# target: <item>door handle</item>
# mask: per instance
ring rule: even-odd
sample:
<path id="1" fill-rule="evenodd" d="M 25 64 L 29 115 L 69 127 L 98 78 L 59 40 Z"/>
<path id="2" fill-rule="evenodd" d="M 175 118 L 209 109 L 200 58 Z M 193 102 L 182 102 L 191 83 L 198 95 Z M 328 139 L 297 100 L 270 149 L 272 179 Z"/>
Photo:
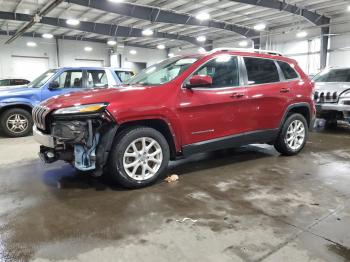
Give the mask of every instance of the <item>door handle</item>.
<path id="1" fill-rule="evenodd" d="M 289 93 L 290 91 L 290 89 L 288 88 L 282 88 L 280 91 L 280 93 Z"/>
<path id="2" fill-rule="evenodd" d="M 242 93 L 234 93 L 229 96 L 232 98 L 240 98 L 244 97 L 244 94 Z"/>

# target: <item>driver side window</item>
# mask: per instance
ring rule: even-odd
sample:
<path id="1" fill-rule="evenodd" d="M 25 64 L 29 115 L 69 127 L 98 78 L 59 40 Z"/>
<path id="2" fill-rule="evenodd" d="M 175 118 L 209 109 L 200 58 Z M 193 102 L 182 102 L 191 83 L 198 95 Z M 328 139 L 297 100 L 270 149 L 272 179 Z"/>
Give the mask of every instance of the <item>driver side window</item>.
<path id="1" fill-rule="evenodd" d="M 74 71 L 66 71 L 61 74 L 54 80 L 52 81 L 57 83 L 57 87 L 58 89 L 69 88 L 82 88 L 82 86 L 83 74 L 81 70 L 76 70 Z"/>
<path id="2" fill-rule="evenodd" d="M 228 55 L 221 55 L 216 58 L 206 63 L 199 68 L 193 75 L 201 75 L 210 76 L 212 79 L 212 85 L 207 88 L 211 88 L 230 87 L 239 86 L 239 70 L 238 61 L 237 57 L 232 56 Z"/>

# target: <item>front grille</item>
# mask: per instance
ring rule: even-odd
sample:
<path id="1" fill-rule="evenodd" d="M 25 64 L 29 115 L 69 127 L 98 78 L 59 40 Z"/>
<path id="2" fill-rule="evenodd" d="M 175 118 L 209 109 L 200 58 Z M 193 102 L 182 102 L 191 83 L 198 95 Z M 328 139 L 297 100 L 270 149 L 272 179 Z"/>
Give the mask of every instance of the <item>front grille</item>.
<path id="1" fill-rule="evenodd" d="M 50 112 L 46 107 L 40 106 L 35 106 L 32 112 L 33 120 L 35 124 L 38 129 L 45 130 L 46 128 L 46 117 L 49 112 Z"/>
<path id="2" fill-rule="evenodd" d="M 317 103 L 337 103 L 339 97 L 337 92 L 330 92 L 324 91 L 320 92 L 316 91 L 314 95 L 314 101 Z"/>

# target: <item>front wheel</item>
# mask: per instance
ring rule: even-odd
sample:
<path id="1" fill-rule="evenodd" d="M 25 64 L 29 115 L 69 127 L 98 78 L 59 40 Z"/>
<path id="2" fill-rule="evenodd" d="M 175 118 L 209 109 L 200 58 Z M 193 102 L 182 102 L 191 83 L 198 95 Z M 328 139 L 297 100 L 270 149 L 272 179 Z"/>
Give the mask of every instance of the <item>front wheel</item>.
<path id="1" fill-rule="evenodd" d="M 1 117 L 0 122 L 1 129 L 6 136 L 11 137 L 21 137 L 26 136 L 30 134 L 32 130 L 33 122 L 31 114 L 27 111 L 23 109 L 19 108 L 15 108 L 7 110 L 6 111 L 2 113 Z"/>
<path id="2" fill-rule="evenodd" d="M 170 156 L 169 146 L 167 141 L 161 133 L 154 129 L 146 127 L 133 127 L 123 131 L 118 135 L 113 147 L 109 161 L 109 174 L 114 180 L 123 186 L 129 188 L 138 188 L 147 186 L 153 183 L 159 178 L 165 174 L 168 164 Z"/>
<path id="3" fill-rule="evenodd" d="M 295 113 L 288 117 L 283 125 L 279 135 L 274 145 L 277 151 L 284 155 L 290 156 L 298 154 L 304 147 L 306 143 L 308 135 L 308 126 L 306 120 L 303 115 Z"/>

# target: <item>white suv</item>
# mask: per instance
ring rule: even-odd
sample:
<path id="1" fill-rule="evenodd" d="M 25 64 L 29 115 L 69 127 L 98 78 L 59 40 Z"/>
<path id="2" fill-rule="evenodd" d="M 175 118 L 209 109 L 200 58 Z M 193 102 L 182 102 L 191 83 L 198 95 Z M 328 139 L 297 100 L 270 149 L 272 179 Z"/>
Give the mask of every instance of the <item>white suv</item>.
<path id="1" fill-rule="evenodd" d="M 314 77 L 315 85 L 315 89 L 314 98 L 316 106 L 317 112 L 317 117 L 325 119 L 327 122 L 327 124 L 335 125 L 337 120 L 344 120 L 350 122 L 350 67 L 336 67 L 332 68 L 328 68 L 323 71 Z"/>

